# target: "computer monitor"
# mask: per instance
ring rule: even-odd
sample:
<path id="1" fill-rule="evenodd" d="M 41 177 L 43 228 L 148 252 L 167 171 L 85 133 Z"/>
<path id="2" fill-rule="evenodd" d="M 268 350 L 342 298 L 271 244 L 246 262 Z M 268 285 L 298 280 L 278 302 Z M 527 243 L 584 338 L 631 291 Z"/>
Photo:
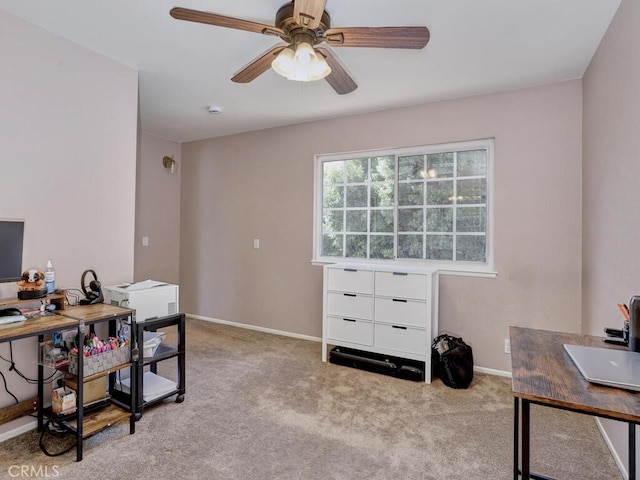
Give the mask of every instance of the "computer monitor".
<path id="1" fill-rule="evenodd" d="M 22 275 L 23 244 L 24 234 L 24 220 L 6 220 L 0 219 L 0 282 L 14 282 L 20 280 Z"/>

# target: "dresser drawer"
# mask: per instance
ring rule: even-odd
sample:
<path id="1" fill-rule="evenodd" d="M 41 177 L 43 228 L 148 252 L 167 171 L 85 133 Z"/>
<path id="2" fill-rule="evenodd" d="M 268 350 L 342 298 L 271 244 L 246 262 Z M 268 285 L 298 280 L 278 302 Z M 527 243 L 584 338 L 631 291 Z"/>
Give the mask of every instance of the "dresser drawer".
<path id="1" fill-rule="evenodd" d="M 426 331 L 422 329 L 393 325 L 375 324 L 375 338 L 374 347 L 396 351 L 400 354 L 404 352 L 415 354 L 424 355 L 431 350 L 427 349 Z"/>
<path id="2" fill-rule="evenodd" d="M 372 346 L 373 342 L 373 329 L 372 322 L 363 320 L 352 319 L 341 317 L 335 317 L 329 316 L 327 325 L 328 329 L 327 336 L 329 340 L 335 340 L 358 344 L 366 346 Z"/>
<path id="3" fill-rule="evenodd" d="M 327 301 L 328 315 L 351 317 L 362 319 L 373 320 L 373 310 L 374 304 L 373 297 L 354 293 L 336 292 L 329 292 L 327 295 Z"/>
<path id="4" fill-rule="evenodd" d="M 372 271 L 346 268 L 334 268 L 328 267 L 328 277 L 327 286 L 328 290 L 334 290 L 365 294 L 373 294 L 373 286 L 374 276 Z"/>
<path id="5" fill-rule="evenodd" d="M 407 325 L 426 328 L 427 302 L 421 301 L 376 297 L 375 300 L 375 321 L 380 322 Z"/>
<path id="6" fill-rule="evenodd" d="M 411 273 L 395 272 L 387 272 L 377 271 L 375 274 L 375 296 L 382 296 L 426 300 L 428 292 L 428 279 L 427 275 Z"/>

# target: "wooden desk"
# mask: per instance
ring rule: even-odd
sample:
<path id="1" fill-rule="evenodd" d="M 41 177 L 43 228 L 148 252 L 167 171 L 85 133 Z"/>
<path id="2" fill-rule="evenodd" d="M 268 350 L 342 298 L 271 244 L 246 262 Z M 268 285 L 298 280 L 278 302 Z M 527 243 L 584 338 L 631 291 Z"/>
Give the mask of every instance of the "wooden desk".
<path id="1" fill-rule="evenodd" d="M 604 343 L 600 337 L 523 328 L 511 326 L 510 331 L 512 370 L 512 390 L 514 397 L 514 462 L 513 471 L 515 480 L 521 474 L 523 479 L 549 479 L 545 475 L 530 473 L 530 405 L 535 404 L 627 422 L 629 433 L 628 437 L 629 455 L 629 480 L 636 480 L 635 443 L 635 425 L 640 424 L 640 396 L 636 393 L 620 389 L 592 384 L 585 380 L 564 350 L 563 343 L 621 349 L 625 348 Z M 522 429 L 521 451 L 522 457 L 522 466 L 520 471 L 518 462 L 519 430 L 520 425 Z"/>
<path id="2" fill-rule="evenodd" d="M 78 339 L 85 333 L 85 327 L 102 322 L 109 322 L 109 336 L 116 336 L 116 321 L 131 322 L 133 310 L 105 304 L 96 304 L 70 307 L 56 311 L 57 315 L 48 315 L 30 318 L 22 322 L 0 326 L 0 343 L 30 337 L 37 337 L 39 342 L 43 341 L 45 334 L 67 330 L 76 330 Z M 82 460 L 83 438 L 92 434 L 101 429 L 118 422 L 129 420 L 131 434 L 135 433 L 135 417 L 134 413 L 135 399 L 135 385 L 132 385 L 130 397 L 127 404 L 111 399 L 112 404 L 105 407 L 92 416 L 84 415 L 83 388 L 77 388 L 77 410 L 73 421 L 62 423 L 70 425 L 76 436 L 76 461 Z M 38 431 L 42 431 L 44 424 L 43 402 L 44 396 L 44 368 L 43 364 L 38 364 L 38 407 L 37 411 L 38 425 Z M 78 366 L 77 385 L 83 385 L 83 365 L 84 359 L 82 355 L 77 355 Z M 109 385 L 111 391 L 115 378 L 115 373 L 108 370 L 98 375 L 109 375 Z M 129 366 L 131 377 L 135 375 L 132 362 L 122 366 Z"/>
<path id="3" fill-rule="evenodd" d="M 47 315 L 27 319 L 21 322 L 0 325 L 0 343 L 30 337 L 36 336 L 63 330 L 68 330 L 76 327 L 79 324 L 77 320 L 59 315 Z"/>
<path id="4" fill-rule="evenodd" d="M 82 321 L 86 324 L 90 324 L 107 320 L 120 318 L 124 318 L 132 314 L 132 310 L 117 306 L 101 303 L 90 305 L 68 306 L 64 311 L 58 312 L 64 317 L 78 321 Z"/>
<path id="5" fill-rule="evenodd" d="M 39 337 L 45 334 L 63 330 L 66 330 L 77 327 L 78 321 L 53 314 L 40 317 L 30 318 L 21 322 L 0 325 L 0 343 L 12 341 L 35 336 Z M 37 413 L 41 410 L 39 407 L 42 403 L 41 396 L 39 395 L 32 399 L 25 400 L 17 404 L 0 409 L 0 424 L 16 419 L 28 414 Z"/>

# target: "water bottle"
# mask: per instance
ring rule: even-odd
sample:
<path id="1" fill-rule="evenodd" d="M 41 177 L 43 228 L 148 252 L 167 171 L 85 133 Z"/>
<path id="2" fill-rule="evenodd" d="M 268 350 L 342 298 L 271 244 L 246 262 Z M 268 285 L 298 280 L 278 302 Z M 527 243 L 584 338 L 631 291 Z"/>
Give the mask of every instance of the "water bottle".
<path id="1" fill-rule="evenodd" d="M 54 293 L 55 289 L 55 274 L 53 268 L 52 261 L 49 259 L 46 266 L 45 277 L 45 286 L 48 294 Z"/>

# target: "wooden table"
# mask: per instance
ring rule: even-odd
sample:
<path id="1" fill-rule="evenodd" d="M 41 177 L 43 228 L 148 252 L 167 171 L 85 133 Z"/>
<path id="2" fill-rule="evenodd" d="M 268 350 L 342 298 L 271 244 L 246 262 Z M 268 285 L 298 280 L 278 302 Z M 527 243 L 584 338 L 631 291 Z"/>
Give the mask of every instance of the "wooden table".
<path id="1" fill-rule="evenodd" d="M 131 321 L 133 310 L 101 303 L 100 304 L 77 306 L 67 306 L 63 309 L 57 310 L 55 315 L 34 316 L 24 321 L 0 326 L 0 343 L 31 337 L 37 337 L 39 342 L 43 341 L 45 334 L 67 330 L 76 330 L 78 339 L 85 333 L 85 327 L 104 322 L 109 323 L 109 336 L 115 336 L 116 321 Z M 128 404 L 116 405 L 115 399 L 110 400 L 113 404 L 106 407 L 92 416 L 84 416 L 83 388 L 78 388 L 76 395 L 77 410 L 73 421 L 69 422 L 76 434 L 76 461 L 82 460 L 83 450 L 83 438 L 92 434 L 107 426 L 126 420 L 130 422 L 130 434 L 135 433 L 135 385 L 132 385 Z M 38 363 L 38 388 L 37 417 L 38 431 L 42 432 L 44 425 L 43 401 L 44 397 L 44 365 Z M 83 385 L 83 355 L 77 355 L 78 366 L 77 385 Z M 107 370 L 100 375 L 109 375 L 109 385 L 111 391 L 115 378 L 115 373 Z M 136 375 L 132 362 L 120 367 L 129 366 L 131 376 Z M 10 300 L 2 300 L 0 305 L 11 305 Z M 27 401 L 22 408 L 26 409 L 31 401 Z M 14 303 L 26 303 L 18 301 Z"/>
<path id="2" fill-rule="evenodd" d="M 596 385 L 585 380 L 568 355 L 564 352 L 563 343 L 621 349 L 626 348 L 604 343 L 600 337 L 524 328 L 511 326 L 510 331 L 511 357 L 512 363 L 512 390 L 514 397 L 514 462 L 513 469 L 514 479 L 521 475 L 523 480 L 530 479 L 549 479 L 550 477 L 530 472 L 530 405 L 535 404 L 627 422 L 628 430 L 629 464 L 628 468 L 630 480 L 636 480 L 635 425 L 640 424 L 640 396 L 636 393 L 621 389 Z M 520 440 L 519 431 L 520 426 L 522 430 L 521 449 L 522 465 L 520 470 L 518 457 Z"/>
<path id="3" fill-rule="evenodd" d="M 75 328 L 78 323 L 76 320 L 57 315 L 50 314 L 31 318 L 25 321 L 0 325 L 0 343 L 12 341 L 35 336 L 37 337 L 49 333 Z M 32 413 L 38 413 L 42 401 L 40 395 L 34 398 L 25 400 L 17 404 L 0 409 L 0 425 Z"/>
<path id="4" fill-rule="evenodd" d="M 71 329 L 76 327 L 78 323 L 77 320 L 59 315 L 47 315 L 45 316 L 39 316 L 20 322 L 0 325 L 0 342 L 12 341 L 20 339 L 58 331 Z"/>

